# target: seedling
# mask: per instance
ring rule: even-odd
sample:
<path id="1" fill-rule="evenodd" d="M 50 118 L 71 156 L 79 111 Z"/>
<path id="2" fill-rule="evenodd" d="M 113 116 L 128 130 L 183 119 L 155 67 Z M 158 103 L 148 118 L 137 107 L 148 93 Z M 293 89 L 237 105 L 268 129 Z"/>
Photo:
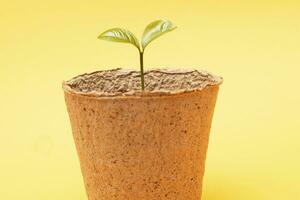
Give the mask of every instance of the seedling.
<path id="1" fill-rule="evenodd" d="M 134 45 L 137 48 L 139 52 L 140 64 L 141 84 L 141 88 L 143 91 L 145 87 L 144 80 L 144 66 L 143 57 L 145 49 L 148 45 L 151 42 L 162 35 L 175 29 L 176 28 L 170 21 L 166 20 L 157 20 L 152 22 L 146 27 L 144 31 L 141 40 L 141 44 L 133 33 L 126 29 L 120 28 L 114 28 L 107 30 L 99 35 L 98 38 L 99 39 L 116 42 L 127 43 Z"/>

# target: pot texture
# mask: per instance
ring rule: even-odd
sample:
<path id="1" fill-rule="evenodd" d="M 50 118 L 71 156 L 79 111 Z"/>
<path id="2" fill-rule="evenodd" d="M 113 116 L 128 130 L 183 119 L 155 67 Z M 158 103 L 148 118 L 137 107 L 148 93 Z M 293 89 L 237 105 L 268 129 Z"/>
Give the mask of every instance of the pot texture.
<path id="1" fill-rule="evenodd" d="M 213 85 L 197 91 L 165 95 L 129 96 L 101 97 L 84 95 L 65 88 L 65 99 L 71 123 L 74 138 L 80 162 L 85 185 L 89 200 L 164 200 L 168 199 L 189 200 L 201 200 L 202 184 L 205 166 L 205 161 L 211 123 L 219 86 Z"/>

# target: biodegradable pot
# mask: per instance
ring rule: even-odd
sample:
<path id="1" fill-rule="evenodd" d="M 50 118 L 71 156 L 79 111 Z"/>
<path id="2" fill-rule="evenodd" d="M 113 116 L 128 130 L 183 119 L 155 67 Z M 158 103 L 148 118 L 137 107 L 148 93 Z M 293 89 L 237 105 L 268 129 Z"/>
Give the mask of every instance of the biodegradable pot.
<path id="1" fill-rule="evenodd" d="M 189 92 L 182 92 L 174 94 L 101 97 L 79 93 L 69 88 L 64 85 L 65 99 L 70 119 L 85 185 L 89 200 L 163 200 L 167 199 L 190 200 L 201 200 L 202 184 L 205 166 L 205 161 L 212 118 L 218 91 L 219 85 L 207 86 L 203 89 Z"/>

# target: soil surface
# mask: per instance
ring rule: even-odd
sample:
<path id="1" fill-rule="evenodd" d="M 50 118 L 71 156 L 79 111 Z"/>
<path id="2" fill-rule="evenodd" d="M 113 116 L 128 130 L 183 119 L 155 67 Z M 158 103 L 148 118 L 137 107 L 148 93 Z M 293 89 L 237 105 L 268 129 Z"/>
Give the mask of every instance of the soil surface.
<path id="1" fill-rule="evenodd" d="M 210 85 L 218 85 L 222 83 L 222 78 L 211 74 L 205 71 L 195 70 L 178 70 L 162 69 L 150 70 L 145 72 L 145 89 L 143 93 L 141 90 L 140 72 L 135 70 L 130 70 L 118 68 L 118 69 L 98 71 L 92 73 L 88 73 L 77 76 L 68 81 L 64 82 L 63 87 L 68 90 L 86 95 L 107 96 L 126 96 L 130 95 L 132 96 L 142 94 L 169 94 L 193 91 L 196 90 L 200 90 Z"/>

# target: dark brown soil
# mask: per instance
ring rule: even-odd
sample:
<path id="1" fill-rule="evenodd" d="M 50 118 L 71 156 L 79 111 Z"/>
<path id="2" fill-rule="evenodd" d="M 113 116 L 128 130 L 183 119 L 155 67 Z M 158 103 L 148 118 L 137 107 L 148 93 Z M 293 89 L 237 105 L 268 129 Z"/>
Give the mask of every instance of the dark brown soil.
<path id="1" fill-rule="evenodd" d="M 77 76 L 64 83 L 64 87 L 65 87 L 78 93 L 91 94 L 98 96 L 111 96 L 134 95 L 141 94 L 140 72 L 135 70 L 127 70 L 118 68 L 118 69 L 98 71 Z M 180 70 L 160 69 L 158 70 L 152 70 L 145 72 L 145 89 L 143 93 L 176 93 L 200 90 L 210 85 L 217 85 L 222 82 L 222 78 L 211 74 L 205 71 L 193 70 Z"/>

